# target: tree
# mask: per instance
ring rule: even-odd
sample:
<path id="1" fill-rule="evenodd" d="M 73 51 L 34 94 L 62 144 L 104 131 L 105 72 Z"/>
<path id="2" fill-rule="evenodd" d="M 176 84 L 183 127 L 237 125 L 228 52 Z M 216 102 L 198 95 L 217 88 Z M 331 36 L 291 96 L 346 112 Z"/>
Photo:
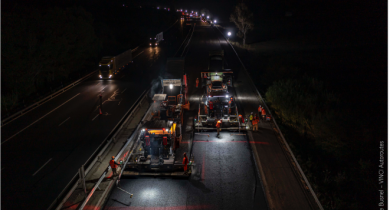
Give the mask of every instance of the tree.
<path id="1" fill-rule="evenodd" d="M 236 34 L 240 37 L 243 37 L 243 43 L 245 46 L 246 40 L 246 36 L 249 30 L 251 30 L 254 28 L 253 19 L 253 14 L 244 3 L 239 3 L 235 8 L 233 12 L 230 17 L 230 21 L 235 23 L 235 24 L 239 30 L 238 34 Z"/>

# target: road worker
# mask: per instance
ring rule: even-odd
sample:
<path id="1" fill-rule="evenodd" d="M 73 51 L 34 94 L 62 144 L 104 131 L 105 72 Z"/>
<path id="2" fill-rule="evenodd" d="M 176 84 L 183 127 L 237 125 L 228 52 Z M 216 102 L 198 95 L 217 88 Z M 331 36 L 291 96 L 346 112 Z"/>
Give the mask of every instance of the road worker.
<path id="1" fill-rule="evenodd" d="M 266 112 L 264 108 L 262 110 L 262 116 L 263 120 L 265 120 Z"/>
<path id="2" fill-rule="evenodd" d="M 110 166 L 111 167 L 113 172 L 113 176 L 118 176 L 117 171 L 117 167 L 121 165 L 115 162 L 115 156 L 112 156 L 112 160 L 109 162 Z"/>
<path id="3" fill-rule="evenodd" d="M 253 118 L 253 120 L 259 120 L 259 118 L 256 113 Z M 259 116 L 260 116 L 260 115 L 259 114 Z"/>
<path id="4" fill-rule="evenodd" d="M 183 160 L 184 174 L 187 175 L 188 174 L 187 169 L 188 169 L 187 166 L 189 162 L 185 152 L 184 152 L 183 156 Z"/>
<path id="5" fill-rule="evenodd" d="M 213 103 L 210 99 L 209 104 L 209 109 L 210 115 L 213 114 Z"/>
<path id="6" fill-rule="evenodd" d="M 199 82 L 199 78 L 197 78 L 196 81 L 196 88 L 198 88 Z"/>
<path id="7" fill-rule="evenodd" d="M 257 132 L 258 128 L 258 121 L 259 121 L 256 116 L 256 120 L 255 118 L 252 122 L 253 130 L 254 132 L 256 130 Z"/>
<path id="8" fill-rule="evenodd" d="M 216 125 L 217 129 L 217 137 L 219 137 L 220 132 L 221 122 L 222 121 L 218 120 Z"/>
<path id="9" fill-rule="evenodd" d="M 241 116 L 243 115 L 239 115 L 239 121 L 240 119 L 242 123 L 245 123 L 245 121 L 243 117 Z"/>
<path id="10" fill-rule="evenodd" d="M 259 105 L 258 109 L 258 113 L 260 117 L 261 115 L 262 109 L 261 105 Z"/>
<path id="11" fill-rule="evenodd" d="M 253 113 L 252 111 L 249 117 L 249 119 L 252 123 L 253 117 Z"/>

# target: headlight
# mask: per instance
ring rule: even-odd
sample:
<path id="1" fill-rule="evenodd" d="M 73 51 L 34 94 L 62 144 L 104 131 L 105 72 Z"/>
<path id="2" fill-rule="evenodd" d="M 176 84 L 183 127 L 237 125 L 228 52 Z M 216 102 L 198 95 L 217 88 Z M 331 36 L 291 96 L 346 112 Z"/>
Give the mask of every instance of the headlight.
<path id="1" fill-rule="evenodd" d="M 113 77 L 111 76 L 113 75 L 109 75 L 109 78 Z"/>
<path id="2" fill-rule="evenodd" d="M 100 78 L 102 78 L 102 75 L 99 75 Z"/>

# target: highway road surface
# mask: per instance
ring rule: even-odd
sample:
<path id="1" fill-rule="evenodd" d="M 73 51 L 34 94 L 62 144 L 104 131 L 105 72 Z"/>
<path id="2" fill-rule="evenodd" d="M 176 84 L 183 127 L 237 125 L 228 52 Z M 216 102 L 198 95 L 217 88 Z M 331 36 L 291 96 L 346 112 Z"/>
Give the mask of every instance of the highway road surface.
<path id="1" fill-rule="evenodd" d="M 138 209 L 142 210 L 157 209 L 223 209 L 268 209 L 261 179 L 259 178 L 249 142 L 247 136 L 230 135 L 229 131 L 223 131 L 220 138 L 216 138 L 216 132 L 205 132 L 211 137 L 196 134 L 194 138 L 193 153 L 197 167 L 189 179 L 157 178 L 122 178 L 119 187 L 135 195 L 131 198 L 118 188 L 114 189 L 104 208 L 108 210 L 125 209 Z M 198 22 L 188 48 L 185 52 L 185 70 L 188 76 L 189 84 L 189 98 L 192 117 L 196 115 L 197 111 L 199 98 L 203 90 L 195 87 L 195 80 L 200 76 L 200 72 L 207 70 L 208 64 L 208 54 L 210 50 L 222 50 L 221 45 L 223 41 L 219 39 L 218 32 L 207 24 Z M 237 58 L 230 58 L 226 60 L 225 67 L 240 71 L 240 65 Z M 225 48 L 225 54 L 233 53 Z M 249 103 L 252 96 L 248 95 L 247 99 Z M 254 102 L 256 97 L 252 97 Z"/>
<path id="2" fill-rule="evenodd" d="M 158 48 L 141 47 L 133 53 L 134 62 L 129 64 L 111 80 L 99 80 L 97 73 L 85 81 L 55 98 L 2 127 L 1 145 L 2 149 L 2 209 L 47 209 L 72 178 L 108 135 L 114 127 L 134 103 L 144 90 L 148 89 L 152 80 L 156 78 L 166 61 L 167 56 L 177 49 L 181 39 L 182 26 L 179 22 L 170 32 L 165 33 L 165 42 Z M 102 93 L 102 114 L 99 113 L 100 95 Z"/>

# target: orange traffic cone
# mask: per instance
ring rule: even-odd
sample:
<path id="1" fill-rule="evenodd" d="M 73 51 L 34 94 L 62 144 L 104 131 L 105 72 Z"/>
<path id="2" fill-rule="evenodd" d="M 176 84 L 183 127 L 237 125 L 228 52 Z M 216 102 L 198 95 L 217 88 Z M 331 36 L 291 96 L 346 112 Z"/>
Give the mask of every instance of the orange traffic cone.
<path id="1" fill-rule="evenodd" d="M 99 114 L 102 115 L 102 112 L 100 107 L 99 110 Z"/>

